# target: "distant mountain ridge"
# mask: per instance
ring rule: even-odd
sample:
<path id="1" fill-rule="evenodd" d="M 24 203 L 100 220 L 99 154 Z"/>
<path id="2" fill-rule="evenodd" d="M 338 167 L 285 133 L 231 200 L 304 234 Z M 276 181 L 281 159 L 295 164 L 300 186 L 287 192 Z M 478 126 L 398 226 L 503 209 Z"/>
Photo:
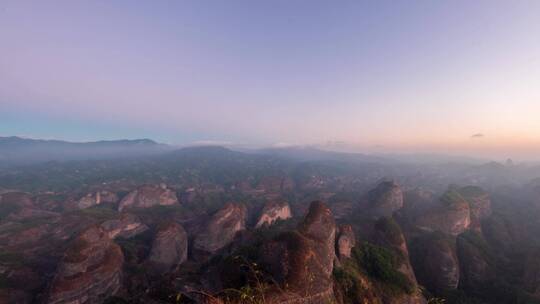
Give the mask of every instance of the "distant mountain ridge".
<path id="1" fill-rule="evenodd" d="M 0 137 L 0 147 L 4 147 L 4 145 L 21 145 L 50 144 L 73 145 L 108 145 L 113 144 L 144 145 L 160 145 L 160 144 L 150 139 L 136 139 L 130 140 L 126 139 L 114 140 L 102 140 L 98 141 L 78 142 L 73 142 L 61 140 L 57 140 L 53 139 L 52 140 L 38 139 L 25 138 L 16 136 L 10 136 L 8 137 Z"/>
<path id="2" fill-rule="evenodd" d="M 311 146 L 297 146 L 254 149 L 246 149 L 216 145 L 198 145 L 181 147 L 159 143 L 150 139 L 133 139 L 105 140 L 85 142 L 74 142 L 59 140 L 31 139 L 13 136 L 0 137 L 0 168 L 41 163 L 51 161 L 66 161 L 120 159 L 138 157 L 164 155 L 171 157 L 179 156 L 197 158 L 207 158 L 250 159 L 264 157 L 278 158 L 284 160 L 296 162 L 335 162 L 361 164 L 442 165 L 452 163 L 463 165 L 480 165 L 485 170 L 498 172 L 505 171 L 504 165 L 495 162 L 487 163 L 483 160 L 466 157 L 432 154 L 367 154 L 326 150 Z"/>
<path id="3" fill-rule="evenodd" d="M 94 159 L 104 159 L 122 157 L 131 157 L 149 155 L 153 155 L 174 149 L 167 145 L 161 144 L 149 139 L 139 139 L 129 140 L 125 139 L 117 140 L 108 140 L 88 142 L 73 142 L 58 140 L 31 139 L 14 136 L 8 137 L 0 137 L 0 166 L 23 165 L 51 161 L 81 160 Z"/>

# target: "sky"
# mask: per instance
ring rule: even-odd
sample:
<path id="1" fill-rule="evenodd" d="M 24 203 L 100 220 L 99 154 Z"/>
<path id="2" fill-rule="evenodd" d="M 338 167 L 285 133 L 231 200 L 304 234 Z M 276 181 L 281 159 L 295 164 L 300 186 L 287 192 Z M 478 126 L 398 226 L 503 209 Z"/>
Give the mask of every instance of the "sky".
<path id="1" fill-rule="evenodd" d="M 394 153 L 430 152 L 498 157 L 540 158 L 540 1 L 303 1 L 299 0 L 245 1 L 230 0 L 198 1 L 47 1 L 0 0 L 0 134 L 79 141 L 126 138 L 149 138 L 170 144 L 213 143 L 252 146 L 314 145 L 336 150 Z"/>

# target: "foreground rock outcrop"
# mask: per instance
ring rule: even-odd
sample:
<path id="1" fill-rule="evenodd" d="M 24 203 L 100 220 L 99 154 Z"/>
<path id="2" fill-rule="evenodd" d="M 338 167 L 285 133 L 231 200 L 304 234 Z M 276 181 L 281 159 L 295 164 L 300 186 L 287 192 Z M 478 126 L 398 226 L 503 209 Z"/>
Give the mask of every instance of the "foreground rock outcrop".
<path id="1" fill-rule="evenodd" d="M 93 226 L 82 232 L 71 244 L 64 256 L 58 268 L 50 288 L 49 294 L 47 302 L 51 304 L 68 303 L 101 303 L 108 297 L 115 295 L 121 288 L 121 284 L 122 268 L 124 259 L 122 251 L 119 246 L 112 242 L 107 233 L 101 227 Z"/>
<path id="2" fill-rule="evenodd" d="M 237 233 L 245 229 L 245 225 L 247 217 L 247 210 L 244 205 L 237 203 L 228 203 L 211 217 L 203 229 L 195 238 L 193 243 L 194 249 L 199 256 L 203 256 L 214 253 L 225 247 L 233 241 Z"/>
<path id="3" fill-rule="evenodd" d="M 271 201 L 266 203 L 256 224 L 254 228 L 259 228 L 265 226 L 270 226 L 275 222 L 279 220 L 284 220 L 292 217 L 292 215 L 290 207 L 288 203 L 284 201 Z"/>
<path id="4" fill-rule="evenodd" d="M 148 260 L 154 270 L 155 270 L 159 273 L 163 273 L 176 270 L 178 266 L 187 260 L 188 244 L 187 234 L 182 226 L 173 222 L 171 222 L 159 228 L 154 238 Z"/>
<path id="5" fill-rule="evenodd" d="M 268 292 L 266 298 L 269 303 L 322 303 L 334 301 L 334 297 L 332 281 L 333 262 L 335 257 L 335 246 L 336 226 L 330 209 L 321 202 L 313 202 L 310 207 L 308 213 L 296 231 L 283 233 L 264 245 L 260 255 L 262 262 L 280 286 L 279 293 L 275 290 Z"/>
<path id="6" fill-rule="evenodd" d="M 179 203 L 175 191 L 169 189 L 164 183 L 159 185 L 144 185 L 131 192 L 122 199 L 119 204 L 118 210 L 121 211 L 131 208 L 148 208 L 154 206 L 160 205 L 165 206 L 177 204 Z"/>

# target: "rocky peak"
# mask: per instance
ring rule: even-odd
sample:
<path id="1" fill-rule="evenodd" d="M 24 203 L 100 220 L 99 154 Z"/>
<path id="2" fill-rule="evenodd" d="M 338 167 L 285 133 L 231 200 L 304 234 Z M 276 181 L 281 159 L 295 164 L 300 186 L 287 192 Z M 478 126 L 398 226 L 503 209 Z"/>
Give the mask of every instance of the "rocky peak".
<path id="1" fill-rule="evenodd" d="M 468 186 L 460 188 L 458 191 L 461 195 L 469 204 L 470 210 L 471 224 L 471 228 L 478 232 L 481 232 L 481 221 L 491 215 L 491 201 L 488 193 L 483 190 L 482 188 L 474 186 Z"/>
<path id="2" fill-rule="evenodd" d="M 148 230 L 148 226 L 141 222 L 139 218 L 135 215 L 127 213 L 122 213 L 119 218 L 102 222 L 101 226 L 108 234 L 111 239 L 118 238 L 116 237 L 125 238 L 129 238 Z"/>
<path id="3" fill-rule="evenodd" d="M 202 232 L 197 235 L 194 241 L 194 250 L 204 253 L 213 253 L 223 248 L 232 242 L 238 232 L 244 230 L 247 216 L 247 210 L 244 205 L 237 203 L 228 203 L 213 215 L 206 224 Z"/>
<path id="4" fill-rule="evenodd" d="M 272 303 L 276 302 L 291 303 L 321 303 L 330 302 L 334 300 L 331 274 L 333 270 L 333 262 L 335 258 L 335 242 L 336 226 L 330 209 L 321 202 L 312 202 L 308 212 L 296 231 L 283 233 L 262 247 L 260 256 L 263 264 L 268 269 L 272 276 L 281 287 L 281 292 L 269 291 L 268 300 Z"/>
<path id="5" fill-rule="evenodd" d="M 398 210 L 403 207 L 403 193 L 400 186 L 393 181 L 383 181 L 376 186 L 375 189 L 371 190 L 368 194 L 369 205 L 370 213 L 374 216 L 378 217 L 383 216 L 391 216 L 393 212 Z"/>
<path id="6" fill-rule="evenodd" d="M 298 228 L 299 232 L 306 236 L 306 237 L 325 242 L 330 239 L 335 238 L 336 226 L 334 218 L 330 209 L 323 203 L 319 201 L 315 201 L 311 203 L 311 204 L 307 214 L 304 219 L 300 224 Z"/>
<path id="7" fill-rule="evenodd" d="M 98 192 L 94 192 L 96 193 L 89 193 L 81 198 L 76 202 L 77 206 L 77 208 L 82 209 L 88 208 L 93 206 L 98 205 L 101 203 L 100 193 Z"/>
<path id="8" fill-rule="evenodd" d="M 87 194 L 81 198 L 76 202 L 78 208 L 83 209 L 87 208 L 104 203 L 115 203 L 118 201 L 118 197 L 115 193 L 103 190 L 105 191 L 100 191 L 92 192 Z"/>
<path id="9" fill-rule="evenodd" d="M 443 195 L 435 206 L 426 212 L 417 219 L 417 226 L 422 229 L 428 231 L 438 231 L 455 236 L 469 229 L 471 222 L 470 209 L 469 204 L 456 190 L 450 189 L 443 194 Z"/>
<path id="10" fill-rule="evenodd" d="M 162 205 L 164 206 L 178 204 L 179 202 L 176 195 L 175 191 L 171 189 L 167 188 L 167 186 L 163 184 L 158 185 L 144 185 L 131 192 L 124 197 L 120 202 L 118 210 L 122 211 L 129 208 L 148 208 L 153 206 Z"/>
<path id="11" fill-rule="evenodd" d="M 186 232 L 182 226 L 175 222 L 171 222 L 159 228 L 154 238 L 149 256 L 148 261 L 157 272 L 162 273 L 173 271 L 181 264 L 187 260 L 188 241 Z"/>
<path id="12" fill-rule="evenodd" d="M 346 258 L 350 258 L 352 249 L 355 246 L 356 242 L 354 231 L 351 225 L 343 225 L 339 227 L 338 237 L 337 235 L 336 242 L 337 254 L 340 259 Z"/>
<path id="13" fill-rule="evenodd" d="M 49 293 L 48 303 L 97 303 L 101 302 L 106 298 L 115 294 L 121 289 L 121 283 L 122 267 L 124 259 L 122 251 L 119 246 L 112 242 L 107 233 L 100 226 L 92 226 L 81 233 L 78 237 L 74 239 L 70 246 L 65 253 L 51 285 Z"/>
<path id="14" fill-rule="evenodd" d="M 268 201 L 265 205 L 257 222 L 254 228 L 259 228 L 263 226 L 269 226 L 278 220 L 284 220 L 289 218 L 292 216 L 289 204 L 284 201 Z"/>

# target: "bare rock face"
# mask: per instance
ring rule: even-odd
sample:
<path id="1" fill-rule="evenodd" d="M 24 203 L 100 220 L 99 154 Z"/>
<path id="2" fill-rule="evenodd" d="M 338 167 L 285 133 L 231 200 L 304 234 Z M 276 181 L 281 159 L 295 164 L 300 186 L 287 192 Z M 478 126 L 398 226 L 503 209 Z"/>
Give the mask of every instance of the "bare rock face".
<path id="1" fill-rule="evenodd" d="M 187 260 L 187 255 L 188 243 L 187 234 L 183 227 L 177 223 L 171 222 L 159 228 L 154 238 L 149 256 L 148 261 L 157 272 L 162 273 L 176 270 L 178 266 Z"/>
<path id="2" fill-rule="evenodd" d="M 440 202 L 434 207 L 418 218 L 416 224 L 418 228 L 428 231 L 439 231 L 451 235 L 456 236 L 461 233 L 470 228 L 471 222 L 469 203 L 455 190 L 449 190 L 440 198 Z"/>
<path id="3" fill-rule="evenodd" d="M 99 192 L 95 192 L 97 193 L 90 193 L 85 196 L 81 198 L 76 202 L 77 208 L 81 209 L 85 209 L 100 204 L 100 201 Z"/>
<path id="4" fill-rule="evenodd" d="M 414 252 L 411 259 L 418 282 L 429 290 L 436 293 L 457 289 L 460 278 L 460 269 L 455 247 L 455 240 L 439 233 L 433 233 L 415 241 L 413 246 Z"/>
<path id="5" fill-rule="evenodd" d="M 290 207 L 288 203 L 283 201 L 279 202 L 273 201 L 269 201 L 271 202 L 266 203 L 258 220 L 254 228 L 259 228 L 263 226 L 269 226 L 278 220 L 284 220 L 290 218 L 292 216 Z"/>
<path id="6" fill-rule="evenodd" d="M 229 203 L 213 215 L 206 225 L 201 233 L 196 236 L 193 246 L 195 251 L 209 254 L 214 253 L 223 248 L 232 242 L 239 231 L 245 230 L 245 224 L 247 216 L 247 210 L 244 205 L 236 203 Z"/>
<path id="7" fill-rule="evenodd" d="M 351 257 L 351 253 L 352 249 L 355 245 L 356 241 L 355 236 L 353 229 L 351 225 L 343 225 L 339 227 L 339 231 L 336 242 L 337 254 L 340 259 L 349 258 Z"/>
<path id="8" fill-rule="evenodd" d="M 49 294 L 48 303 L 100 303 L 108 297 L 116 294 L 121 288 L 122 267 L 124 259 L 121 248 L 112 241 L 101 227 L 94 226 L 82 232 L 72 243 L 66 252 L 58 268 L 50 288 Z"/>
<path id="9" fill-rule="evenodd" d="M 308 213 L 296 231 L 284 233 L 262 246 L 260 256 L 263 264 L 269 270 L 273 277 L 281 286 L 281 292 L 269 291 L 267 297 L 268 303 L 321 303 L 332 302 L 334 298 L 332 279 L 333 263 L 335 256 L 335 246 L 336 226 L 330 209 L 320 202 L 312 202 Z"/>
<path id="10" fill-rule="evenodd" d="M 387 216 L 391 216 L 393 212 L 397 211 L 403 207 L 403 194 L 401 189 L 399 185 L 392 181 L 385 181 L 378 184 L 376 188 L 370 191 L 368 194 L 370 213 L 371 214 L 376 217 Z"/>
<path id="11" fill-rule="evenodd" d="M 114 193 L 107 191 L 98 191 L 90 193 L 79 199 L 76 203 L 79 209 L 83 209 L 102 204 L 103 203 L 116 203 L 118 200 L 118 196 Z"/>
<path id="12" fill-rule="evenodd" d="M 335 256 L 335 246 L 336 226 L 335 221 L 330 209 L 326 205 L 319 201 L 311 203 L 308 213 L 304 219 L 299 225 L 298 229 L 301 234 L 312 240 L 318 241 L 321 245 L 319 249 L 320 257 L 323 262 L 325 273 L 329 275 L 332 273 L 333 267 L 333 260 Z"/>
<path id="13" fill-rule="evenodd" d="M 162 205 L 164 206 L 177 204 L 179 203 L 176 194 L 174 190 L 168 189 L 166 185 L 162 184 L 160 185 L 144 185 L 126 195 L 120 202 L 118 209 L 120 211 L 131 208 L 148 208 L 153 206 Z"/>
<path id="14" fill-rule="evenodd" d="M 102 223 L 101 226 L 108 234 L 111 239 L 120 238 L 130 238 L 149 229 L 144 223 L 142 223 L 138 217 L 132 214 L 126 213 L 122 213 L 118 219 L 109 220 Z"/>
<path id="15" fill-rule="evenodd" d="M 466 199 L 470 206 L 471 228 L 478 232 L 481 232 L 481 221 L 491 215 L 491 201 L 489 195 L 482 189 L 478 187 L 472 186 L 462 187 L 458 190 L 464 199 Z"/>

